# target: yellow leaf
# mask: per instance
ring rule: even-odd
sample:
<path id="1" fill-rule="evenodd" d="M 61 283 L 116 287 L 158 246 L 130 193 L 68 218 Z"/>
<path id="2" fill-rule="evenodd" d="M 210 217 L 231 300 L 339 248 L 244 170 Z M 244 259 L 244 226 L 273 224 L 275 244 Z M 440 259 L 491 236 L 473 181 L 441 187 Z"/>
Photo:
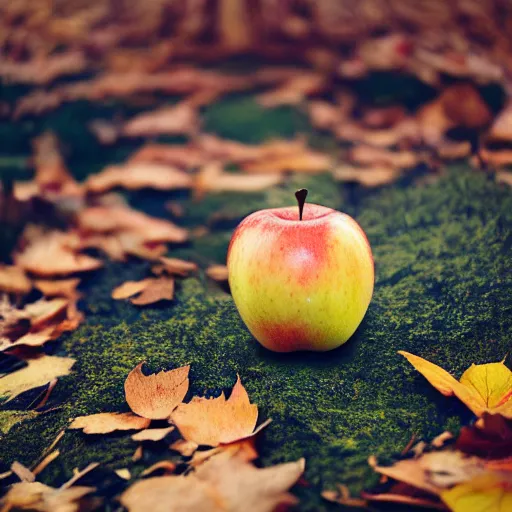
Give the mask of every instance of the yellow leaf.
<path id="1" fill-rule="evenodd" d="M 45 385 L 52 380 L 57 377 L 68 375 L 76 360 L 70 358 L 44 355 L 34 359 L 28 360 L 28 366 L 0 378 L 0 400 L 7 399 L 6 401 L 10 401 L 22 393 L 30 389 Z"/>
<path id="2" fill-rule="evenodd" d="M 480 416 L 485 412 L 501 414 L 506 417 L 512 418 L 512 373 L 502 362 L 479 365 L 473 365 L 462 375 L 460 382 L 440 367 L 422 358 L 403 351 L 399 351 L 431 384 L 445 396 L 455 396 L 465 404 L 475 415 Z"/>
<path id="3" fill-rule="evenodd" d="M 443 500 L 453 512 L 507 512 L 512 510 L 512 487 L 510 482 L 505 482 L 495 475 L 487 474 L 455 487 L 447 491 L 442 492 L 441 496 Z"/>

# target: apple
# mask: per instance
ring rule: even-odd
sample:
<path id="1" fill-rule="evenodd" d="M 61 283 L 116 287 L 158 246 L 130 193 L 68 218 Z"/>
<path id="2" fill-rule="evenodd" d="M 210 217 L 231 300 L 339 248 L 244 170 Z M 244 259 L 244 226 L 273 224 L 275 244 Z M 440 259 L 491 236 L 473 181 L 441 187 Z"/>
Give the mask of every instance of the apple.
<path id="1" fill-rule="evenodd" d="M 229 283 L 234 301 L 242 318 L 252 335 L 266 348 L 278 352 L 289 352 L 302 350 L 325 351 L 339 347 L 349 339 L 362 321 L 371 300 L 374 284 L 374 263 L 371 249 L 365 233 L 353 218 L 336 210 L 315 204 L 304 204 L 307 191 L 303 189 L 296 194 L 300 206 L 261 210 L 245 218 L 236 229 L 230 242 L 227 260 Z"/>

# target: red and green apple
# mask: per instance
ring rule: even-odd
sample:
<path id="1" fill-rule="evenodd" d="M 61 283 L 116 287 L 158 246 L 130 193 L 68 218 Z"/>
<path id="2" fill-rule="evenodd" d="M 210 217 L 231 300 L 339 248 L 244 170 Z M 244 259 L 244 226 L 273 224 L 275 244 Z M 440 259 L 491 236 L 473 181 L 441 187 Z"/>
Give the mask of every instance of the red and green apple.
<path id="1" fill-rule="evenodd" d="M 296 194 L 300 206 L 263 210 L 253 213 L 243 220 L 234 232 L 228 251 L 227 261 L 230 287 L 234 301 L 243 320 L 252 334 L 264 347 L 277 352 L 288 352 L 301 350 L 326 351 L 339 347 L 349 339 L 362 321 L 371 300 L 374 284 L 374 263 L 371 249 L 365 233 L 355 220 L 346 214 L 320 205 L 304 203 L 307 192 L 303 189 Z"/>

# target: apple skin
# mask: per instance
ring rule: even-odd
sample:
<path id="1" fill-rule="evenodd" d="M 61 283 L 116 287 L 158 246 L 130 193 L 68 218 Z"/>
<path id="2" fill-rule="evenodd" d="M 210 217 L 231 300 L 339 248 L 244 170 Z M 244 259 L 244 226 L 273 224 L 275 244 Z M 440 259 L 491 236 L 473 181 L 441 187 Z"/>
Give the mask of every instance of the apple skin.
<path id="1" fill-rule="evenodd" d="M 374 262 L 370 246 L 364 232 L 353 218 L 338 211 L 318 205 L 308 203 L 304 206 L 303 220 L 299 220 L 298 207 L 261 210 L 250 215 L 242 221 L 235 231 L 229 246 L 227 260 L 229 283 L 234 301 L 242 318 L 252 335 L 266 348 L 276 352 L 308 351 L 327 351 L 338 347 L 349 339 L 362 321 L 371 300 L 374 284 Z"/>

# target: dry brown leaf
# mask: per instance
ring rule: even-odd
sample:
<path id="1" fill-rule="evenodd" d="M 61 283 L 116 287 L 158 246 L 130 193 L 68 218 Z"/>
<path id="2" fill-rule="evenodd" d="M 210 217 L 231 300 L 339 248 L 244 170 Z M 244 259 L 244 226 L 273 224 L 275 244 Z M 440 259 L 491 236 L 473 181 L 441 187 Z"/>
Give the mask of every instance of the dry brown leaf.
<path id="1" fill-rule="evenodd" d="M 55 489 L 39 482 L 21 482 L 12 485 L 8 492 L 0 501 L 0 506 L 2 511 L 17 510 L 35 510 L 43 512 L 75 512 L 80 510 L 80 499 L 96 490 L 92 487 L 74 486 L 76 487 Z"/>
<path id="2" fill-rule="evenodd" d="M 307 149 L 301 152 L 285 156 L 276 156 L 248 162 L 242 164 L 243 171 L 254 173 L 269 173 L 292 172 L 317 173 L 325 172 L 331 169 L 333 165 L 333 159 L 328 155 L 311 150 Z"/>
<path id="3" fill-rule="evenodd" d="M 122 430 L 139 430 L 147 428 L 150 424 L 150 420 L 143 418 L 132 413 L 99 413 L 75 418 L 68 428 L 71 429 L 82 429 L 85 434 L 104 434 Z"/>
<path id="4" fill-rule="evenodd" d="M 171 278 L 160 277 L 153 280 L 138 296 L 130 299 L 131 304 L 142 306 L 152 304 L 164 300 L 172 300 L 174 296 L 174 280 Z"/>
<path id="5" fill-rule="evenodd" d="M 173 275 L 185 277 L 192 273 L 196 272 L 198 268 L 197 264 L 177 258 L 159 257 L 159 264 L 153 266 L 151 270 L 154 274 L 159 275 L 165 273 L 169 275 Z"/>
<path id="6" fill-rule="evenodd" d="M 148 468 L 143 471 L 140 476 L 143 477 L 147 476 L 154 472 L 159 470 L 163 470 L 165 474 L 173 474 L 176 468 L 176 464 L 171 461 L 163 460 L 158 462 L 157 462 Z"/>
<path id="7" fill-rule="evenodd" d="M 261 94 L 256 97 L 256 101 L 261 105 L 267 108 L 274 108 L 283 105 L 295 105 L 300 103 L 307 98 L 307 96 L 321 92 L 326 88 L 326 79 L 323 74 L 303 71 L 298 73 L 296 76 L 288 80 L 281 86 L 273 90 Z"/>
<path id="8" fill-rule="evenodd" d="M 362 118 L 362 123 L 369 128 L 378 129 L 384 129 L 392 127 L 406 118 L 406 111 L 404 107 L 400 105 L 393 105 L 393 106 L 370 108 L 364 110 Z"/>
<path id="9" fill-rule="evenodd" d="M 212 279 L 219 282 L 228 280 L 228 269 L 226 265 L 212 265 L 206 269 L 206 275 Z"/>
<path id="10" fill-rule="evenodd" d="M 199 122 L 197 109 L 185 101 L 174 106 L 167 107 L 163 107 L 154 111 L 140 114 L 129 121 L 125 124 L 122 131 L 123 135 L 129 137 L 152 136 L 166 134 L 166 135 L 189 134 L 197 133 L 199 126 Z"/>
<path id="11" fill-rule="evenodd" d="M 29 244 L 22 251 L 15 254 L 14 259 L 16 265 L 27 271 L 37 275 L 46 277 L 69 274 L 77 272 L 84 272 L 99 269 L 103 263 L 99 260 L 86 255 L 75 252 L 70 244 L 74 243 L 73 237 L 66 233 L 56 231 L 52 231 L 48 233 L 41 233 L 41 235 L 29 241 Z"/>
<path id="12" fill-rule="evenodd" d="M 458 142 L 445 140 L 437 146 L 437 154 L 441 159 L 446 160 L 453 160 L 464 159 L 470 156 L 471 152 L 471 147 L 469 142 L 467 141 Z"/>
<path id="13" fill-rule="evenodd" d="M 28 366 L 4 376 L 0 378 L 0 400 L 9 401 L 28 390 L 45 385 L 53 379 L 57 377 L 68 375 L 76 360 L 71 358 L 42 355 L 40 357 L 27 360 Z"/>
<path id="14" fill-rule="evenodd" d="M 12 342 L 6 338 L 0 338 L 0 352 L 12 349 L 19 346 L 27 346 L 38 347 L 53 339 L 53 335 L 55 331 L 55 326 L 52 325 L 41 330 L 36 332 L 29 332 L 18 338 Z"/>
<path id="15" fill-rule="evenodd" d="M 150 144 L 144 146 L 132 155 L 129 162 L 155 162 L 168 165 L 175 165 L 181 168 L 190 168 L 197 167 L 205 163 L 205 154 L 198 148 L 190 145 L 185 146 L 158 144 Z"/>
<path id="16" fill-rule="evenodd" d="M 183 456 L 188 457 L 192 456 L 197 449 L 198 448 L 198 444 L 191 441 L 187 441 L 183 439 L 180 439 L 171 444 L 169 448 L 179 453 Z"/>
<path id="17" fill-rule="evenodd" d="M 402 150 L 404 151 L 394 151 L 383 148 L 362 145 L 358 145 L 350 150 L 349 155 L 350 159 L 360 165 L 374 165 L 374 164 L 392 167 L 393 168 L 411 168 L 416 166 L 420 161 L 420 156 L 417 152 Z"/>
<path id="18" fill-rule="evenodd" d="M 204 165 L 200 170 L 196 177 L 194 185 L 194 193 L 196 199 L 202 198 L 207 192 L 254 192 L 263 190 L 281 183 L 283 179 L 280 174 L 254 174 L 248 175 L 225 172 L 222 165 L 217 162 L 212 162 Z"/>
<path id="19" fill-rule="evenodd" d="M 78 296 L 77 288 L 80 283 L 80 278 L 70 278 L 72 279 L 52 280 L 34 280 L 34 286 L 46 297 L 59 297 L 74 298 Z"/>
<path id="20" fill-rule="evenodd" d="M 173 426 L 165 428 L 156 428 L 143 430 L 133 435 L 132 436 L 132 440 L 139 442 L 150 441 L 156 441 L 154 442 L 160 441 L 175 429 Z"/>
<path id="21" fill-rule="evenodd" d="M 369 129 L 355 122 L 346 122 L 336 127 L 335 132 L 336 137 L 340 139 L 355 142 L 362 142 L 369 145 L 380 147 L 391 147 L 403 142 L 414 143 L 418 143 L 421 138 L 421 127 L 416 120 L 407 118 L 390 128 L 384 129 Z"/>
<path id="22" fill-rule="evenodd" d="M 326 101 L 320 100 L 315 100 L 308 103 L 309 114 L 312 125 L 317 128 L 323 130 L 331 130 L 342 123 L 345 119 L 344 113 L 338 106 Z"/>
<path id="23" fill-rule="evenodd" d="M 355 182 L 367 187 L 375 187 L 385 185 L 394 182 L 401 173 L 399 169 L 383 166 L 356 167 L 345 165 L 335 169 L 333 175 L 336 180 L 344 182 Z"/>
<path id="24" fill-rule="evenodd" d="M 195 142 L 201 151 L 211 159 L 225 160 L 238 163 L 277 157 L 294 155 L 298 153 L 304 153 L 306 148 L 304 139 L 300 138 L 292 140 L 271 140 L 260 145 L 250 145 L 230 140 L 221 139 L 213 135 L 203 134 L 197 138 Z"/>
<path id="25" fill-rule="evenodd" d="M 90 191 L 96 193 L 101 193 L 119 187 L 131 190 L 136 190 L 144 188 L 150 188 L 160 190 L 186 189 L 191 187 L 192 183 L 192 177 L 188 174 L 180 169 L 165 165 L 154 163 L 135 162 L 122 165 L 115 165 L 105 168 L 102 172 L 90 176 L 86 182 L 86 188 Z"/>
<path id="26" fill-rule="evenodd" d="M 79 50 L 70 50 L 62 52 L 42 58 L 43 57 L 37 57 L 24 62 L 13 62 L 2 59 L 0 62 L 0 75 L 6 80 L 10 82 L 43 85 L 48 84 L 61 76 L 78 74 L 86 69 L 87 61 L 83 52 Z"/>
<path id="27" fill-rule="evenodd" d="M 91 233 L 136 233 L 140 242 L 184 242 L 188 236 L 188 231 L 166 220 L 152 217 L 133 209 L 122 206 L 96 206 L 87 208 L 81 211 L 77 218 L 80 228 Z"/>
<path id="28" fill-rule="evenodd" d="M 0 263 L 0 291 L 20 295 L 27 294 L 32 288 L 32 284 L 30 280 L 26 275 L 25 271 L 21 268 L 16 266 L 2 265 Z"/>
<path id="29" fill-rule="evenodd" d="M 367 503 L 364 499 L 351 497 L 349 490 L 347 486 L 338 483 L 336 491 L 323 491 L 321 495 L 325 499 L 329 501 L 343 505 L 349 507 L 366 507 Z"/>
<path id="30" fill-rule="evenodd" d="M 111 294 L 112 298 L 117 300 L 121 299 L 125 299 L 139 293 L 145 289 L 152 280 L 151 278 L 149 278 L 139 281 L 128 281 L 122 284 L 114 289 Z"/>
<path id="31" fill-rule="evenodd" d="M 141 369 L 144 363 L 140 363 L 135 369 L 130 372 L 125 382 L 125 390 L 126 400 L 131 409 L 137 414 L 143 417 L 151 419 L 164 419 L 169 418 L 172 412 L 183 400 L 188 390 L 189 384 L 188 374 L 191 366 L 186 366 L 167 371 L 162 371 L 158 373 L 147 376 L 143 374 Z"/>
<path id="32" fill-rule="evenodd" d="M 286 491 L 298 480 L 304 469 L 304 460 L 260 469 L 236 457 L 215 457 L 187 476 L 162 476 L 139 481 L 132 485 L 120 498 L 121 504 L 130 511 L 149 510 L 156 512 L 194 512 L 198 510 L 207 510 L 213 512 L 244 510 L 255 512 L 272 512 L 280 506 L 289 506 L 297 503 L 297 499 Z"/>
<path id="33" fill-rule="evenodd" d="M 258 453 L 255 447 L 254 435 L 229 444 L 221 444 L 214 448 L 206 450 L 196 451 L 188 464 L 192 467 L 196 467 L 213 457 L 221 455 L 224 457 L 236 457 L 246 462 L 252 462 L 258 458 Z M 257 431 L 262 430 L 258 428 Z"/>
<path id="34" fill-rule="evenodd" d="M 258 414 L 257 406 L 250 403 L 247 393 L 238 377 L 229 399 L 227 401 L 223 392 L 219 397 L 209 399 L 201 397 L 193 397 L 189 403 L 184 403 L 178 406 L 171 416 L 172 421 L 178 428 L 183 438 L 201 445 L 216 446 L 222 443 L 227 444 L 252 435 L 256 425 Z"/>

